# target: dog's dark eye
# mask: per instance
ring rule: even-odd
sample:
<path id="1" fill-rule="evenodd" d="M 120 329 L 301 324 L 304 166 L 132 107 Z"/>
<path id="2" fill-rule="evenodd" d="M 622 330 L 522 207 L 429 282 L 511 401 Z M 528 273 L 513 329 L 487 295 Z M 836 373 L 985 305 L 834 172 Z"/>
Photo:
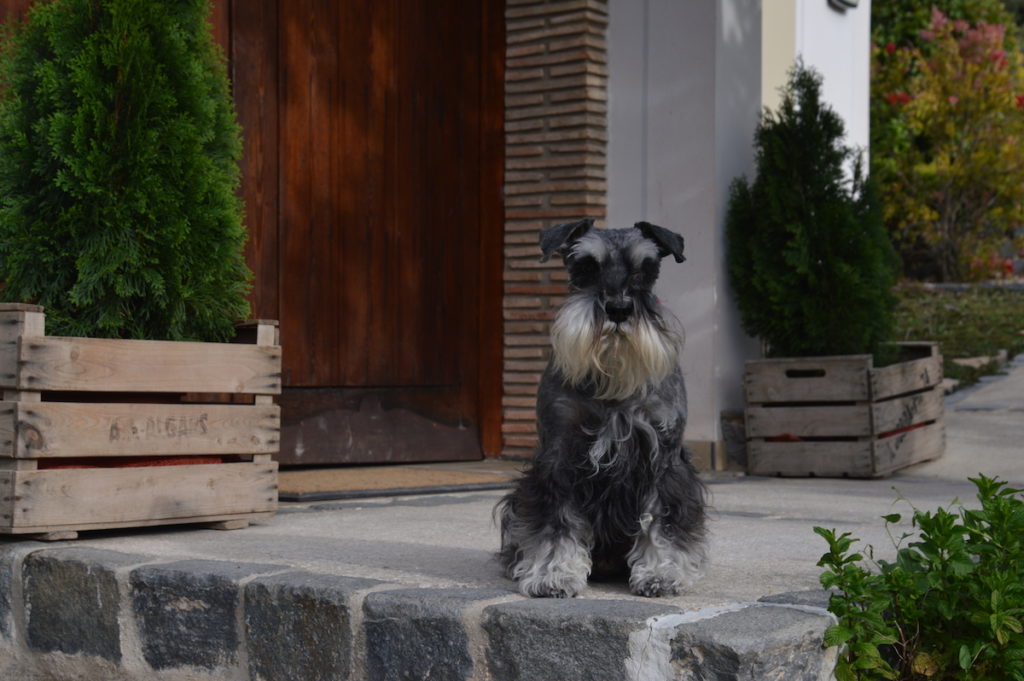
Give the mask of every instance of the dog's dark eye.
<path id="1" fill-rule="evenodd" d="M 629 284 L 631 288 L 638 289 L 644 289 L 651 288 L 657 279 L 659 271 L 659 263 L 654 260 L 645 260 L 642 264 L 639 270 L 632 273 L 629 278 Z"/>
<path id="2" fill-rule="evenodd" d="M 596 260 L 591 256 L 581 256 L 572 260 L 568 266 L 571 281 L 576 286 L 580 288 L 586 288 L 596 283 L 600 273 L 600 267 Z"/>

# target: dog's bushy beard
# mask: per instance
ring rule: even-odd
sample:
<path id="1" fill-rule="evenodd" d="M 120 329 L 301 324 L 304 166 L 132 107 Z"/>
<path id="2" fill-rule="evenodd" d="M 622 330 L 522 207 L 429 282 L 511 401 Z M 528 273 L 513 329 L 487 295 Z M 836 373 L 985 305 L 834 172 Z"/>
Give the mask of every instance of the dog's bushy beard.
<path id="1" fill-rule="evenodd" d="M 553 323 L 551 335 L 554 365 L 570 384 L 580 389 L 592 388 L 594 397 L 606 400 L 623 400 L 634 395 L 643 394 L 652 386 L 658 385 L 677 368 L 683 340 L 681 331 L 670 314 L 658 314 L 656 300 L 641 298 L 634 299 L 634 314 L 620 325 L 609 321 L 600 304 L 589 294 L 577 293 L 567 299 Z"/>

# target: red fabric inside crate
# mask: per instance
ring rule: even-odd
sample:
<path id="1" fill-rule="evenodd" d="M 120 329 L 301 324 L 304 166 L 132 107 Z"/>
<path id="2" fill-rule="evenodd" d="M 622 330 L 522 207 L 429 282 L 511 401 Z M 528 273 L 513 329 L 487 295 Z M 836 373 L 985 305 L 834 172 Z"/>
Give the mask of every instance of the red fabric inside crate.
<path id="1" fill-rule="evenodd" d="M 212 456 L 180 456 L 170 457 L 164 456 L 146 457 L 103 457 L 59 458 L 41 459 L 37 460 L 37 468 L 41 470 L 64 469 L 109 468 L 165 466 L 186 465 L 218 464 L 237 460 L 237 457 Z"/>
<path id="2" fill-rule="evenodd" d="M 929 422 L 913 425 L 878 434 L 879 439 L 922 428 L 935 422 L 931 421 Z"/>
<path id="3" fill-rule="evenodd" d="M 765 438 L 769 442 L 798 442 L 803 441 L 803 438 L 789 433 L 779 435 Z"/>

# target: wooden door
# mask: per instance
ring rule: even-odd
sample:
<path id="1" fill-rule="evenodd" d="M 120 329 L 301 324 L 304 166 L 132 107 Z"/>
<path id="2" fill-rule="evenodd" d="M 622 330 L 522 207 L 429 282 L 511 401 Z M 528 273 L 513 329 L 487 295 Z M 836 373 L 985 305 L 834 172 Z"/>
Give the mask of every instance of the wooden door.
<path id="1" fill-rule="evenodd" d="M 213 27 L 229 51 L 236 106 L 245 135 L 244 191 L 250 233 L 249 262 L 255 273 L 254 306 L 257 316 L 280 319 L 284 361 L 282 462 L 301 464 L 469 459 L 500 447 L 501 240 L 503 8 L 500 2 L 470 0 L 236 0 L 216 5 Z"/>

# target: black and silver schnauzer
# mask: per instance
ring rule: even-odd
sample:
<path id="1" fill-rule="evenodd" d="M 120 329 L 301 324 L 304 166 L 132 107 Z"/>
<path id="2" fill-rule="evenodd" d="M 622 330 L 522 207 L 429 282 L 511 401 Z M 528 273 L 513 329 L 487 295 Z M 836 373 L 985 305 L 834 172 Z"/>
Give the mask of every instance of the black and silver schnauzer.
<path id="1" fill-rule="evenodd" d="M 571 293 L 559 311 L 552 328 L 553 356 L 540 382 L 537 405 L 538 447 L 530 468 L 495 509 L 501 523 L 501 563 L 524 595 L 540 597 L 573 597 L 582 590 L 591 574 L 596 578 L 628 574 L 632 593 L 649 597 L 677 594 L 701 576 L 705 555 L 705 489 L 682 442 L 688 404 L 678 361 L 683 339 L 676 320 L 652 292 L 664 256 L 683 262 L 683 238 L 672 231 L 644 222 L 627 229 L 596 229 L 589 219 L 546 228 L 539 237 L 544 262 L 558 251 L 569 272 Z"/>

